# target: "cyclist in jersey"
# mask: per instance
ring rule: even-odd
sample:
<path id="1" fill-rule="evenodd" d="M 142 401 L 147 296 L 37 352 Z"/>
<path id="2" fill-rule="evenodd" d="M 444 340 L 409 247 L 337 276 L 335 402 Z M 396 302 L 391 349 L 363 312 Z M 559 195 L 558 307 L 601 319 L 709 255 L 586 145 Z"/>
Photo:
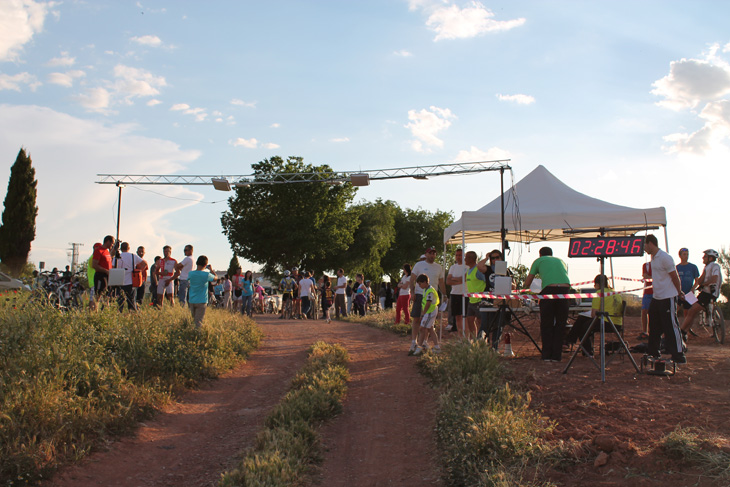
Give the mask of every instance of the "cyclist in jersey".
<path id="1" fill-rule="evenodd" d="M 705 267 L 702 273 L 690 290 L 692 292 L 699 287 L 701 291 L 697 297 L 697 301 L 690 307 L 681 326 L 682 332 L 686 334 L 691 328 L 695 320 L 701 309 L 709 304 L 712 300 L 716 300 L 719 296 L 720 290 L 722 283 L 722 271 L 720 266 L 716 261 L 719 256 L 718 252 L 712 249 L 704 250 L 703 260 Z"/>
<path id="2" fill-rule="evenodd" d="M 281 314 L 279 318 L 284 320 L 284 310 L 286 302 L 291 300 L 293 306 L 293 292 L 297 289 L 297 285 L 295 279 L 291 277 L 291 274 L 289 270 L 286 270 L 284 274 L 286 276 L 280 281 L 279 288 L 282 292 L 282 309 Z"/>
<path id="3" fill-rule="evenodd" d="M 174 305 L 174 281 L 180 274 L 180 269 L 177 269 L 177 261 L 171 257 L 172 250 L 170 246 L 166 245 L 163 249 L 163 257 L 160 261 L 156 270 L 158 278 L 158 287 L 157 291 L 158 301 L 158 306 L 162 307 L 166 295 L 170 304 Z"/>

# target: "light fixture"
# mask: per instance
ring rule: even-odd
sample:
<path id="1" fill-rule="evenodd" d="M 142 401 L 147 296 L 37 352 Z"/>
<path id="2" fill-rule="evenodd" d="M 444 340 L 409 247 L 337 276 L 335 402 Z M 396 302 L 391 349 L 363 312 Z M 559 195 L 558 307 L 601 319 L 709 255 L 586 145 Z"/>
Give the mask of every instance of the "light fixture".
<path id="1" fill-rule="evenodd" d="M 211 178 L 212 183 L 215 189 L 221 191 L 231 191 L 231 186 L 229 181 L 225 178 Z"/>
<path id="2" fill-rule="evenodd" d="M 411 177 L 413 177 L 413 179 L 422 180 L 427 180 L 428 178 L 424 175 L 416 175 Z"/>
<path id="3" fill-rule="evenodd" d="M 353 186 L 369 186 L 369 175 L 366 173 L 359 173 L 350 175 L 350 180 Z"/>

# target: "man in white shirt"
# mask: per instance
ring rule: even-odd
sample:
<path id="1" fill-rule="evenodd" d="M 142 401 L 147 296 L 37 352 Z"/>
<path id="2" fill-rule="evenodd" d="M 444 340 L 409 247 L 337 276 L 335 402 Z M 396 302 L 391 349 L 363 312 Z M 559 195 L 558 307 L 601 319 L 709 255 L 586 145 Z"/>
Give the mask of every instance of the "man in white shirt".
<path id="1" fill-rule="evenodd" d="M 681 333 L 676 316 L 676 296 L 684 300 L 684 294 L 681 289 L 681 283 L 673 259 L 665 252 L 658 247 L 658 242 L 655 235 L 646 235 L 644 248 L 645 252 L 651 255 L 651 260 L 653 295 L 649 310 L 649 329 L 648 354 L 655 357 L 660 357 L 660 345 L 662 333 L 665 338 L 665 347 L 671 355 L 674 362 L 680 364 L 686 363 Z"/>
<path id="2" fill-rule="evenodd" d="M 133 254 L 129 252 L 129 242 L 123 242 L 120 247 L 121 252 L 120 256 L 116 261 L 116 268 L 124 268 L 124 281 L 117 299 L 120 313 L 124 310 L 124 304 L 126 300 L 128 311 L 136 311 L 137 309 L 132 279 L 132 271 L 141 260 Z"/>
<path id="3" fill-rule="evenodd" d="M 450 306 L 450 314 L 454 319 L 454 327 L 449 331 L 454 331 L 461 330 L 462 337 L 464 333 L 464 327 L 462 322 L 463 310 L 464 279 L 465 267 L 462 260 L 463 252 L 461 248 L 457 248 L 455 252 L 455 263 L 449 269 L 446 279 L 446 284 L 451 286 L 449 306 Z"/>
<path id="4" fill-rule="evenodd" d="M 194 263 L 192 258 L 193 252 L 193 246 L 189 244 L 184 247 L 185 257 L 177 264 L 176 269 L 180 271 L 179 280 L 178 297 L 179 303 L 186 307 L 189 286 L 188 277 L 189 272 L 194 269 L 193 268 Z"/>
<path id="5" fill-rule="evenodd" d="M 312 297 L 315 291 L 315 287 L 313 281 L 309 277 L 309 273 L 305 270 L 299 284 L 299 296 L 301 300 L 301 319 L 307 319 L 310 309 L 311 309 Z"/>
<path id="6" fill-rule="evenodd" d="M 693 292 L 695 288 L 700 288 L 701 292 L 697 297 L 697 302 L 694 303 L 687 312 L 681 327 L 681 330 L 685 333 L 689 331 L 701 309 L 719 296 L 720 288 L 722 284 L 722 271 L 720 266 L 716 261 L 719 255 L 716 251 L 712 249 L 704 250 L 703 261 L 705 265 L 703 272 L 689 291 Z"/>
<path id="7" fill-rule="evenodd" d="M 347 285 L 347 279 L 344 275 L 344 270 L 341 268 L 337 270 L 337 282 L 335 288 L 335 318 L 338 320 L 341 312 L 342 316 L 347 316 L 346 304 L 345 295 L 345 289 Z"/>
<path id="8" fill-rule="evenodd" d="M 428 248 L 425 253 L 425 260 L 420 261 L 415 264 L 412 270 L 411 277 L 411 288 L 414 298 L 411 312 L 412 336 L 412 342 L 409 354 L 414 352 L 416 348 L 416 343 L 420 327 L 420 323 L 423 294 L 424 290 L 415 284 L 419 275 L 423 274 L 427 275 L 432 286 L 438 282 L 438 291 L 440 291 L 440 299 L 446 295 L 443 267 L 435 262 L 436 254 L 435 248 Z"/>

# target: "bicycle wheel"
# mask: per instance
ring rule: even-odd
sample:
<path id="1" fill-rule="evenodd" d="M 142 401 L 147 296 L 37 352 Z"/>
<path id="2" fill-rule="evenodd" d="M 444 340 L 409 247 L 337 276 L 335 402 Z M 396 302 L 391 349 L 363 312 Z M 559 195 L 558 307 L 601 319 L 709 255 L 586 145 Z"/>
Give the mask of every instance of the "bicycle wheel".
<path id="1" fill-rule="evenodd" d="M 50 305 L 57 309 L 61 309 L 62 305 L 61 304 L 61 299 L 60 297 L 57 293 L 53 292 L 48 295 L 48 300 Z"/>
<path id="2" fill-rule="evenodd" d="M 715 338 L 718 343 L 723 344 L 725 335 L 725 325 L 724 318 L 721 311 L 717 305 L 714 305 L 712 309 L 712 326 L 713 334 Z"/>

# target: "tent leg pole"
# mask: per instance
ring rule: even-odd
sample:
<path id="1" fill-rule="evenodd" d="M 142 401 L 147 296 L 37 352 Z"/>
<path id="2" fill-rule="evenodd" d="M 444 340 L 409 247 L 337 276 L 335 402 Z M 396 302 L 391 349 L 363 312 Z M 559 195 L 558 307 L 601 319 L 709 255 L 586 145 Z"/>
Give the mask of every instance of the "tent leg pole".
<path id="1" fill-rule="evenodd" d="M 666 252 L 669 253 L 668 237 L 667 228 L 665 224 L 664 228 L 665 244 Z"/>
<path id="2" fill-rule="evenodd" d="M 466 269 L 464 266 L 464 272 L 462 276 L 462 313 L 461 322 L 462 337 L 466 339 L 466 293 L 468 290 L 466 287 Z M 461 217 L 462 225 L 462 255 L 465 256 L 466 252 L 465 240 L 464 225 L 464 217 L 462 212 L 462 219 Z"/>

